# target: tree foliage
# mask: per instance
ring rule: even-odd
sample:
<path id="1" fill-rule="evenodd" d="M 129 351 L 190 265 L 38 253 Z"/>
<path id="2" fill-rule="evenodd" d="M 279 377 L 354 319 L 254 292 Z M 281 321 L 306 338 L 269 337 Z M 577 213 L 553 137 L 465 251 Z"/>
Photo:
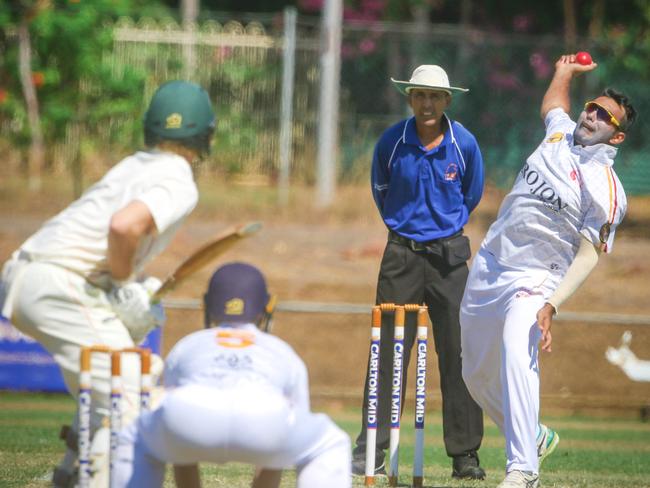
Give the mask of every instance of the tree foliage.
<path id="1" fill-rule="evenodd" d="M 4 133 L 13 135 L 13 143 L 24 146 L 30 139 L 30 128 L 26 121 L 26 110 L 22 95 L 19 71 L 19 51 L 17 31 L 21 23 L 27 23 L 31 40 L 31 82 L 36 90 L 40 109 L 41 124 L 48 145 L 61 141 L 72 124 L 77 123 L 91 131 L 100 124 L 104 118 L 116 112 L 128 113 L 140 110 L 144 75 L 136 70 L 127 71 L 124 75 L 114 76 L 105 60 L 112 47 L 112 21 L 125 14 L 136 17 L 157 10 L 146 6 L 149 2 L 137 0 L 18 0 L 9 4 L 0 3 L 0 121 L 0 126 L 8 128 Z"/>
<path id="2" fill-rule="evenodd" d="M 124 15 L 136 17 L 163 11 L 177 11 L 180 0 L 161 0 L 158 4 L 144 0 L 13 0 L 0 3 L 0 121 L 25 128 L 16 135 L 16 141 L 25 141 L 28 137 L 24 122 L 25 112 L 18 76 L 18 55 L 15 31 L 18 23 L 27 20 L 32 37 L 32 79 L 38 95 L 44 130 L 49 140 L 63 137 L 67 122 L 83 117 L 93 123 L 116 111 L 129 111 L 135 103 L 139 103 L 143 74 L 133 71 L 116 80 L 104 60 L 112 42 L 111 30 L 105 22 Z M 432 23 L 460 23 L 462 3 L 470 3 L 468 26 L 490 31 L 538 35 L 563 35 L 567 21 L 575 22 L 578 36 L 585 38 L 589 36 L 594 44 L 605 44 L 621 55 L 614 64 L 645 78 L 649 76 L 650 37 L 647 32 L 650 21 L 650 4 L 643 0 L 622 0 L 618 2 L 575 0 L 535 3 L 503 0 L 345 0 L 345 21 L 414 20 L 415 12 L 428 12 L 428 21 Z M 227 3 L 203 0 L 201 6 L 208 9 L 227 6 L 232 10 L 264 11 L 269 9 L 269 2 L 258 0 Z M 295 4 L 306 14 L 319 14 L 325 0 L 274 0 L 271 5 L 276 9 Z M 566 4 L 573 4 L 574 20 L 566 18 Z"/>
<path id="3" fill-rule="evenodd" d="M 369 29 L 349 29 L 343 40 L 343 104 L 348 112 L 364 112 L 379 116 L 395 109 L 402 99 L 393 100 L 384 75 L 408 76 L 412 59 L 440 60 L 454 78 L 472 82 L 472 94 L 485 90 L 485 97 L 460 99 L 453 109 L 467 120 L 474 116 L 490 129 L 481 139 L 489 143 L 492 136 L 496 148 L 502 139 L 509 141 L 508 148 L 530 137 L 526 124 L 512 124 L 512 113 L 525 120 L 537 117 L 536 99 L 550 80 L 554 60 L 563 52 L 586 49 L 592 53 L 600 68 L 589 79 L 590 87 L 581 82 L 576 84 L 583 94 L 607 82 L 627 91 L 640 106 L 641 120 L 625 147 L 642 153 L 646 145 L 641 135 L 650 128 L 643 102 L 650 77 L 650 3 L 646 0 L 557 0 L 549 2 L 526 2 L 511 0 L 344 0 L 344 26 L 367 24 Z M 31 75 L 28 80 L 36 90 L 40 120 L 46 145 L 50 148 L 66 139 L 72 127 L 84 133 L 89 144 L 106 136 L 130 146 L 140 138 L 138 122 L 143 103 L 143 89 L 152 84 L 150 65 L 140 65 L 114 72 L 111 60 L 113 43 L 112 22 L 121 16 L 144 17 L 178 16 L 181 0 L 0 0 L 0 138 L 10 138 L 13 145 L 26 149 L 33 139 L 19 66 L 18 30 L 21 25 L 28 25 L 31 49 Z M 207 20 L 212 10 L 239 12 L 277 12 L 289 5 L 297 6 L 301 16 L 319 17 L 325 0 L 201 0 L 200 20 Z M 400 47 L 388 30 L 372 29 L 373 22 L 416 22 L 424 31 L 422 38 L 440 25 L 461 24 L 466 35 L 454 44 L 448 39 L 428 45 L 407 34 Z M 115 124 L 108 132 L 104 124 L 121 116 L 132 123 Z M 516 103 L 516 94 L 531 100 L 530 106 Z M 519 155 L 498 155 L 499 160 L 519 160 Z M 488 37 L 493 41 L 488 50 L 479 40 Z M 505 104 L 498 95 L 503 92 L 509 94 Z M 390 54 L 375 55 L 381 48 Z"/>

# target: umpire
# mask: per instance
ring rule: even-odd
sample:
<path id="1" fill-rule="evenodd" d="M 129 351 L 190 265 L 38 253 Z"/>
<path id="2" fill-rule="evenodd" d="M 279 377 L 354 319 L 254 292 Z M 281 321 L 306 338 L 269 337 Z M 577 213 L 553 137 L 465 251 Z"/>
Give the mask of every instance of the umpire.
<path id="1" fill-rule="evenodd" d="M 453 460 L 452 477 L 463 479 L 483 479 L 486 473 L 479 465 L 478 452 L 483 436 L 482 411 L 470 396 L 461 376 L 459 309 L 468 273 L 467 261 L 471 253 L 468 239 L 462 232 L 470 213 L 479 203 L 483 189 L 483 163 L 479 147 L 473 135 L 459 123 L 450 119 L 444 112 L 451 104 L 452 92 L 467 92 L 465 88 L 451 87 L 446 73 L 440 66 L 424 65 L 416 68 L 409 82 L 391 79 L 400 92 L 406 95 L 414 116 L 398 122 L 383 133 L 376 146 L 372 163 L 372 191 L 376 204 L 389 232 L 378 278 L 376 303 L 424 303 L 428 306 L 438 358 L 443 409 L 443 429 L 446 452 Z M 389 446 L 392 340 L 382 340 L 380 354 L 378 430 L 377 434 L 376 475 L 385 473 L 384 451 Z M 368 376 L 367 374 L 363 408 L 362 429 L 353 452 L 352 473 L 364 475 L 365 466 Z M 404 340 L 404 383 L 416 332 L 416 323 L 408 318 Z M 382 338 L 393 338 L 392 317 L 385 317 L 381 332 Z"/>

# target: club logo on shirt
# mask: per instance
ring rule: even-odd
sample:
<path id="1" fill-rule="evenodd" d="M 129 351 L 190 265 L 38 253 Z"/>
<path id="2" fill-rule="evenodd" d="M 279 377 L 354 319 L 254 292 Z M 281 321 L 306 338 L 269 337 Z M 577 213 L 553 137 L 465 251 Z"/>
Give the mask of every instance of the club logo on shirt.
<path id="1" fill-rule="evenodd" d="M 611 228 L 611 223 L 607 222 L 601 226 L 599 233 L 599 239 L 602 244 L 606 244 L 608 242 L 610 234 Z"/>
<path id="2" fill-rule="evenodd" d="M 543 178 L 538 171 L 532 169 L 526 162 L 521 170 L 521 174 L 525 182 L 529 185 L 530 193 L 537 196 L 544 204 L 548 208 L 556 212 L 560 212 L 566 208 L 568 204 L 562 201 L 562 199 L 557 194 L 554 188 L 547 182 Z"/>
<path id="3" fill-rule="evenodd" d="M 458 178 L 458 166 L 454 163 L 450 163 L 447 167 L 445 171 L 444 176 L 445 181 L 456 181 Z"/>
<path id="4" fill-rule="evenodd" d="M 182 124 L 182 115 L 178 113 L 173 113 L 166 118 L 166 122 L 165 127 L 167 129 L 176 129 L 181 128 Z"/>
<path id="5" fill-rule="evenodd" d="M 548 138 L 546 142 L 551 143 L 555 143 L 559 142 L 563 139 L 564 135 L 562 132 L 558 132 L 554 133 Z"/>
<path id="6" fill-rule="evenodd" d="M 252 358 L 248 355 L 243 355 L 240 353 L 235 353 L 233 354 L 229 353 L 227 354 L 222 354 L 215 357 L 215 365 L 220 368 L 238 370 L 253 370 L 253 362 Z"/>
<path id="7" fill-rule="evenodd" d="M 569 174 L 571 180 L 577 182 L 579 186 L 582 186 L 581 174 L 574 169 L 570 172 L 570 176 Z"/>

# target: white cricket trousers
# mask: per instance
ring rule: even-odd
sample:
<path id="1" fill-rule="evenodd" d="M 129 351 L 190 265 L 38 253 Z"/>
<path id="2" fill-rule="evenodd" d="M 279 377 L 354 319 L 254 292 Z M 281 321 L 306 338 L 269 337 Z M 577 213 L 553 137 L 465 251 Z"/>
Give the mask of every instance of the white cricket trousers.
<path id="1" fill-rule="evenodd" d="M 349 488 L 351 484 L 351 454 L 349 437 L 325 415 L 296 411 L 282 394 L 269 386 L 246 382 L 237 386 L 224 389 L 200 385 L 187 385 L 168 391 L 157 409 L 142 414 L 137 421 L 122 431 L 119 441 L 117 460 L 110 488 L 158 488 L 163 485 L 166 463 L 184 465 L 206 462 L 217 463 L 238 462 L 251 464 L 261 468 L 274 469 L 297 468 L 297 487 L 302 488 Z"/>
<path id="2" fill-rule="evenodd" d="M 98 344 L 103 344 L 113 348 L 133 347 L 134 343 L 125 327 L 112 310 L 104 291 L 88 283 L 82 276 L 55 265 L 37 262 L 23 262 L 13 278 L 11 285 L 11 291 L 13 312 L 12 321 L 19 330 L 35 339 L 49 351 L 61 369 L 66 386 L 75 399 L 79 391 L 80 347 Z M 108 415 L 110 407 L 110 359 L 108 354 L 94 354 L 92 358 L 92 396 L 91 425 L 93 431 L 101 426 L 102 418 Z M 139 360 L 136 355 L 126 354 L 122 359 L 123 407 L 123 425 L 129 423 L 137 416 L 139 408 L 139 381 L 140 377 Z M 152 374 L 161 375 L 162 361 L 156 356 L 152 363 Z"/>
<path id="3" fill-rule="evenodd" d="M 463 377 L 470 393 L 475 400 L 500 429 L 505 437 L 507 462 L 506 471 L 518 470 L 539 472 L 536 442 L 536 430 L 539 419 L 539 387 L 538 345 L 541 335 L 536 320 L 536 314 L 543 305 L 548 294 L 548 272 L 541 270 L 519 270 L 505 267 L 497 262 L 487 250 L 482 248 L 473 260 L 461 306 L 460 316 Z"/>

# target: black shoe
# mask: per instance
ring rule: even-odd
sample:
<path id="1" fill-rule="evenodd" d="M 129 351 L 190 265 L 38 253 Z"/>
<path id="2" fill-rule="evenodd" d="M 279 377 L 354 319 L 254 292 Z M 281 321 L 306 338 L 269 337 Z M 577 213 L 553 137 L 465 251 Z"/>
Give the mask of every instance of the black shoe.
<path id="1" fill-rule="evenodd" d="M 458 456 L 453 457 L 453 466 L 452 477 L 457 479 L 476 480 L 484 480 L 486 475 L 484 470 L 479 465 L 478 455 L 474 453 Z"/>
<path id="2" fill-rule="evenodd" d="M 352 463 L 352 474 L 356 476 L 365 476 L 365 458 L 353 458 Z M 384 459 L 376 461 L 374 473 L 376 475 L 386 475 Z"/>
<path id="3" fill-rule="evenodd" d="M 55 488 L 72 488 L 77 486 L 78 480 L 78 472 L 76 468 L 73 472 L 68 472 L 58 467 L 53 471 L 52 482 L 52 486 Z"/>

